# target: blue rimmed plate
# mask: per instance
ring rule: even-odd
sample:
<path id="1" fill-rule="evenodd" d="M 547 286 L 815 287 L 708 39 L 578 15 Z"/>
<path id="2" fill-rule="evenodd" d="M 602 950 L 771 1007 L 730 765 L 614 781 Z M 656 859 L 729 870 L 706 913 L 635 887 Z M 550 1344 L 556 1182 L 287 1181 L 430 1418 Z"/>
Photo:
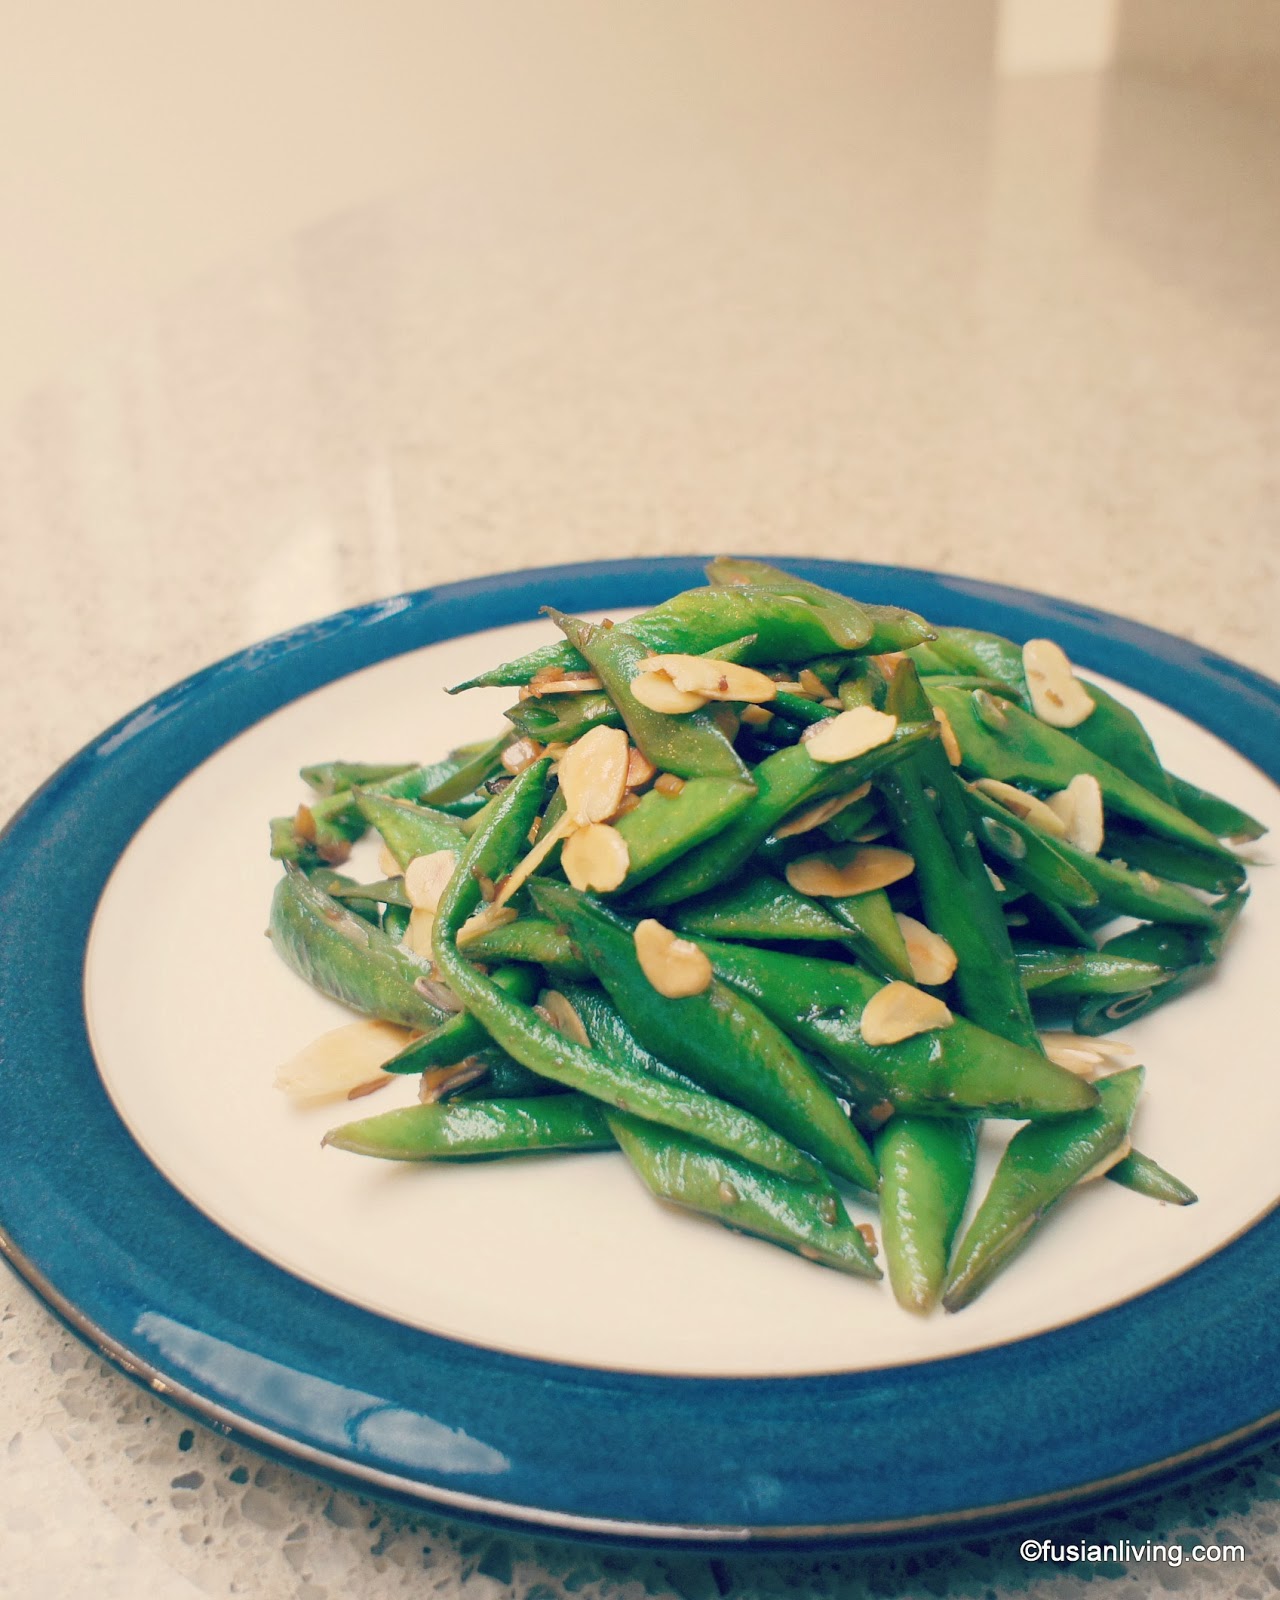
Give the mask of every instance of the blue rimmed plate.
<path id="1" fill-rule="evenodd" d="M 699 1542 L 881 1540 L 975 1528 L 1109 1495 L 1206 1463 L 1268 1428 L 1280 1411 L 1273 1157 L 1274 1095 L 1265 1004 L 1280 918 L 1265 873 L 1220 982 L 1139 1024 L 1154 1086 L 1142 1143 L 1201 1189 L 1201 1206 L 1177 1213 L 1100 1184 L 970 1312 L 917 1324 L 863 1286 L 650 1206 L 612 1156 L 418 1173 L 319 1152 L 311 1122 L 270 1090 L 272 1064 L 336 1018 L 276 964 L 259 933 L 274 869 L 263 852 L 264 817 L 293 803 L 292 773 L 303 759 L 426 755 L 488 728 L 504 701 L 443 700 L 440 687 L 504 653 L 542 603 L 578 611 L 646 605 L 702 580 L 698 562 L 675 560 L 548 569 L 429 591 L 346 613 L 241 653 L 143 707 L 71 761 L 12 822 L 0 849 L 0 900 L 11 937 L 0 985 L 3 1246 L 17 1267 L 91 1344 L 198 1416 L 317 1469 L 452 1511 L 619 1539 Z M 1019 637 L 1048 632 L 1083 666 L 1133 690 L 1172 766 L 1277 819 L 1280 754 L 1280 691 L 1242 668 L 1136 624 L 1030 594 L 897 569 L 808 561 L 793 565 L 836 588 Z"/>

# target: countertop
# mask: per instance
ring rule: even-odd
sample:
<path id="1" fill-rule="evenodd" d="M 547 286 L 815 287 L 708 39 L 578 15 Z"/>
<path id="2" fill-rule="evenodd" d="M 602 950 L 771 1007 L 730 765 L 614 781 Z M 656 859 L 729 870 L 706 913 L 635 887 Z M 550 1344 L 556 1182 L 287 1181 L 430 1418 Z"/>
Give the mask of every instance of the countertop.
<path id="1" fill-rule="evenodd" d="M 170 683 L 265 634 L 375 596 L 518 565 L 723 548 L 894 562 L 1048 590 L 1170 630 L 1274 675 L 1279 673 L 1280 439 L 1280 114 L 1259 97 L 1121 61 L 1110 70 L 1003 79 L 990 70 L 990 25 L 887 38 L 855 11 L 814 5 L 806 29 L 785 28 L 782 8 L 745 7 L 743 54 L 718 55 L 730 23 L 689 25 L 676 64 L 630 10 L 629 77 L 594 81 L 592 133 L 497 134 L 324 215 L 254 240 L 132 305 L 11 394 L 0 409 L 0 524 L 6 605 L 0 648 L 6 742 L 0 809 L 5 814 L 90 735 Z M 0 1269 L 0 1595 L 14 1600 L 251 1595 L 316 1600 L 434 1593 L 549 1600 L 565 1595 L 1065 1596 L 1157 1592 L 1255 1600 L 1280 1588 L 1280 1447 L 1258 1453 L 1191 1485 L 1073 1527 L 1073 1535 L 1243 1543 L 1244 1562 L 1165 1569 L 1025 1564 L 1012 1538 L 872 1557 L 634 1557 L 470 1529 L 335 1491 L 188 1422 L 89 1354 L 7 1270 Z"/>

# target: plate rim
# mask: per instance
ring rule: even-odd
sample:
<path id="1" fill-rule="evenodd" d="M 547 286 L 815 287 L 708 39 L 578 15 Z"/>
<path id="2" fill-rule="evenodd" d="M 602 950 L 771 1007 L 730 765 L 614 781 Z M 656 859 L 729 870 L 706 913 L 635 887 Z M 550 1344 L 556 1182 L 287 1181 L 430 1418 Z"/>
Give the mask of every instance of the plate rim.
<path id="1" fill-rule="evenodd" d="M 29 831 L 38 840 L 74 820 L 78 796 L 91 777 L 110 786 L 118 769 L 127 777 L 157 742 L 175 742 L 186 765 L 153 799 L 111 856 L 111 867 L 156 802 L 226 740 L 297 697 L 376 662 L 432 642 L 535 617 L 546 600 L 581 611 L 653 602 L 658 596 L 700 581 L 702 557 L 668 557 L 580 563 L 515 571 L 407 593 L 342 611 L 250 646 L 200 670 L 127 714 L 76 753 L 19 808 L 0 836 L 0 910 L 7 916 L 30 905 L 53 871 L 54 851 L 18 873 L 16 859 Z M 61 1319 L 121 1370 L 213 1426 L 330 1476 L 444 1511 L 535 1529 L 635 1543 L 700 1544 L 709 1547 L 885 1541 L 973 1532 L 1034 1514 L 1123 1496 L 1221 1459 L 1280 1427 L 1280 1409 L 1274 1408 L 1186 1442 L 1184 1447 L 1099 1475 L 1082 1475 L 1033 1495 L 904 1515 L 835 1520 L 759 1519 L 770 1494 L 777 1511 L 797 1504 L 797 1463 L 791 1460 L 792 1483 L 757 1490 L 758 1514 L 725 1518 L 633 1517 L 531 1503 L 528 1491 L 513 1501 L 439 1481 L 388 1470 L 386 1450 L 332 1449 L 317 1441 L 315 1424 L 276 1429 L 252 1409 L 262 1398 L 242 1393 L 233 1405 L 218 1397 L 208 1371 L 170 1359 L 145 1337 L 121 1338 L 109 1315 L 93 1316 L 83 1293 L 65 1294 L 57 1280 L 77 1277 L 39 1229 L 32 1235 L 30 1208 L 18 1204 L 12 1166 L 0 1172 L 0 1251 Z M 782 555 L 779 559 L 808 577 L 853 583 L 868 599 L 895 598 L 927 611 L 917 595 L 931 592 L 935 616 L 960 607 L 966 624 L 1009 632 L 1009 613 L 1050 626 L 1078 665 L 1104 672 L 1164 702 L 1226 741 L 1274 781 L 1280 781 L 1280 686 L 1249 668 L 1167 633 L 1089 607 L 1029 591 L 918 569 Z M 723 1440 L 734 1432 L 725 1422 L 746 1390 L 763 1386 L 792 1393 L 779 1403 L 795 1418 L 813 1410 L 814 1385 L 867 1391 L 898 1388 L 891 1376 L 965 1365 L 973 1378 L 983 1362 L 1009 1351 L 1084 1334 L 1084 1346 L 1133 1320 L 1125 1313 L 1165 1297 L 1163 1316 L 1186 1296 L 1178 1287 L 1195 1278 L 1204 1292 L 1223 1296 L 1223 1263 L 1252 1267 L 1259 1250 L 1273 1263 L 1280 1258 L 1280 1213 L 1272 1212 L 1200 1263 L 1133 1299 L 1043 1334 L 938 1361 L 816 1377 L 685 1378 L 582 1368 L 468 1346 L 472 1358 L 507 1374 L 517 1367 L 541 1369 L 541 1379 L 565 1405 L 586 1385 L 602 1389 L 613 1379 L 666 1394 L 665 1412 L 684 1409 L 694 1388 L 701 1392 L 693 1408 L 707 1427 L 717 1424 Z M 15 983 L 33 975 L 34 962 L 24 954 L 1 977 L 0 1048 L 7 1063 L 17 1037 L 19 1055 L 34 1048 L 44 1019 L 19 1005 L 14 1028 Z M 149 1200 L 184 1209 L 241 1253 L 253 1254 L 198 1213 L 144 1158 L 109 1102 L 93 1108 L 95 1127 L 108 1127 L 150 1169 Z M 69 1087 L 93 1103 L 95 1086 L 105 1102 L 98 1073 L 83 1077 L 87 1036 L 70 1072 Z M 430 1347 L 459 1348 L 459 1343 L 349 1308 Z M 1270 1332 L 1273 1349 L 1280 1293 L 1254 1295 L 1248 1305 L 1269 1307 L 1270 1327 L 1260 1313 L 1253 1333 Z M 281 1330 L 237 1329 L 237 1338 L 281 1350 Z M 118 1283 L 102 1292 L 98 1309 L 119 1317 L 124 1307 Z M 13 1098 L 22 1076 L 0 1073 L 0 1109 Z M 83 941 L 79 947 L 75 1007 L 83 1034 Z M 211 696 L 222 720 L 206 718 L 202 738 L 185 725 L 208 709 Z M 260 1273 L 300 1284 L 290 1273 L 252 1254 Z M 16 1168 L 30 1178 L 40 1164 L 25 1147 Z M 337 1298 L 308 1288 L 327 1314 Z M 109 870 L 97 885 L 85 924 L 86 932 Z M 545 1468 L 542 1472 L 542 1500 L 555 1495 Z M 216 741 L 197 760 L 189 757 L 216 735 Z M 1204 690 L 1218 690 L 1206 716 Z M 61 924 L 73 923 L 62 895 Z M 731 1503 L 721 1483 L 716 1504 Z M 35 1138 L 34 1153 L 51 1153 Z M 578 1497 L 587 1486 L 579 1468 Z M 120 1150 L 108 1150 L 106 1160 L 120 1159 Z M 1236 1383 L 1247 1383 L 1247 1372 L 1236 1372 Z M 23 1228 L 38 1244 L 23 1243 Z M 746 1510 L 751 1496 L 736 1496 Z"/>

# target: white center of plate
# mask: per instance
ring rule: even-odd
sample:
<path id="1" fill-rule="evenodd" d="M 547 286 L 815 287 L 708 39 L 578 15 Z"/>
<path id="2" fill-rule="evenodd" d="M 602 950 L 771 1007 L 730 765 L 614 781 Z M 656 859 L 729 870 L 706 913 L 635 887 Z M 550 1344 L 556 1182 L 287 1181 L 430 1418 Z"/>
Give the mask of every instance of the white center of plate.
<path id="1" fill-rule="evenodd" d="M 426 760 L 498 729 L 510 689 L 447 697 L 442 688 L 548 639 L 546 624 L 528 624 L 449 641 L 356 673 L 289 705 L 221 749 L 165 799 L 130 843 L 105 891 L 91 935 L 85 988 L 94 1050 L 113 1103 L 150 1158 L 198 1208 L 267 1259 L 336 1295 L 412 1325 L 494 1348 L 566 1362 L 668 1374 L 808 1374 L 934 1359 L 1041 1332 L 1128 1298 L 1187 1268 L 1252 1223 L 1276 1201 L 1275 1128 L 1280 1125 L 1280 1084 L 1272 1046 L 1280 882 L 1263 867 L 1224 964 L 1210 984 L 1115 1035 L 1134 1043 L 1149 1072 L 1134 1141 L 1199 1191 L 1200 1204 L 1186 1209 L 1158 1205 L 1104 1181 L 1068 1198 L 1008 1273 L 963 1314 L 919 1320 L 898 1309 L 889 1292 L 656 1204 L 616 1152 L 434 1167 L 380 1162 L 320 1147 L 326 1128 L 415 1099 L 416 1078 L 357 1103 L 296 1109 L 272 1086 L 276 1066 L 351 1014 L 305 987 L 278 959 L 262 933 L 279 867 L 267 855 L 267 819 L 303 799 L 298 767 L 327 759 Z M 1168 708 L 1125 690 L 1171 769 L 1227 796 L 1280 831 L 1280 791 L 1231 749 Z"/>

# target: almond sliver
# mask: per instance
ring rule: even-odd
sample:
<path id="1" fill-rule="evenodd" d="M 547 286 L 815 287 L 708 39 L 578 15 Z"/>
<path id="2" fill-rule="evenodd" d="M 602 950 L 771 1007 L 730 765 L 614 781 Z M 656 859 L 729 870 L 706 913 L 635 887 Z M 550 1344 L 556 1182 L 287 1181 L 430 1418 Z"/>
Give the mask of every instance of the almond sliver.
<path id="1" fill-rule="evenodd" d="M 697 655 L 667 654 L 648 657 L 639 664 L 642 673 L 662 673 L 681 691 L 698 695 L 708 700 L 760 703 L 776 698 L 777 686 L 765 674 L 737 663 L 720 661 Z"/>
<path id="2" fill-rule="evenodd" d="M 711 964 L 705 953 L 689 941 L 681 939 L 655 919 L 645 919 L 637 924 L 633 937 L 637 958 L 648 981 L 662 996 L 673 999 L 688 997 L 705 991 L 711 983 L 713 975 Z"/>
<path id="3" fill-rule="evenodd" d="M 864 1042 L 874 1046 L 892 1044 L 924 1032 L 949 1026 L 954 1019 L 948 1007 L 940 1000 L 905 982 L 895 981 L 887 984 L 874 995 L 862 1011 L 860 1029 Z"/>
<path id="4" fill-rule="evenodd" d="M 850 760 L 888 742 L 898 727 L 897 717 L 868 706 L 858 706 L 809 727 L 801 738 L 805 750 L 816 763 L 833 764 Z"/>
<path id="5" fill-rule="evenodd" d="M 1038 718 L 1051 726 L 1066 728 L 1076 727 L 1094 712 L 1095 703 L 1075 674 L 1071 662 L 1059 645 L 1049 639 L 1031 639 L 1024 645 L 1022 653 L 1024 672 L 1033 710 Z"/>
<path id="6" fill-rule="evenodd" d="M 616 829 L 605 823 L 591 823 L 574 832 L 566 842 L 561 859 L 562 867 L 571 887 L 583 892 L 592 891 L 609 892 L 617 889 L 626 878 L 630 865 L 629 851 L 625 839 Z"/>
<path id="7" fill-rule="evenodd" d="M 596 725 L 572 744 L 559 763 L 558 778 L 569 816 L 580 825 L 604 821 L 618 809 L 626 790 L 630 748 L 626 730 Z"/>
<path id="8" fill-rule="evenodd" d="M 908 876 L 914 871 L 915 863 L 911 855 L 891 847 L 872 845 L 856 846 L 800 858 L 787 865 L 786 878 L 791 887 L 803 895 L 836 897 L 864 893 L 887 886 Z"/>
<path id="9" fill-rule="evenodd" d="M 274 1085 L 299 1104 L 346 1097 L 356 1090 L 391 1077 L 380 1070 L 383 1064 L 401 1051 L 415 1036 L 411 1030 L 368 1018 L 326 1032 L 277 1069 Z"/>
<path id="10" fill-rule="evenodd" d="M 1007 810 L 1030 825 L 1051 836 L 1061 838 L 1067 835 L 1067 827 L 1062 817 L 1044 801 L 1012 785 L 996 779 L 982 778 L 975 783 L 974 787 L 995 800 Z"/>
<path id="11" fill-rule="evenodd" d="M 682 715 L 698 710 L 707 704 L 707 696 L 678 689 L 669 677 L 663 672 L 642 672 L 632 679 L 629 687 L 634 698 L 647 709 L 666 715 Z"/>
<path id="12" fill-rule="evenodd" d="M 936 986 L 948 982 L 955 972 L 957 964 L 956 952 L 947 940 L 916 919 L 902 913 L 895 913 L 895 917 L 903 936 L 915 982 L 929 986 Z"/>
<path id="13" fill-rule="evenodd" d="M 1104 807 L 1100 784 L 1092 774 L 1082 773 L 1072 778 L 1066 788 L 1048 797 L 1046 804 L 1064 823 L 1066 841 L 1086 853 L 1096 855 L 1101 848 L 1104 838 Z"/>
<path id="14" fill-rule="evenodd" d="M 786 838 L 810 831 L 825 824 L 849 806 L 866 797 L 870 790 L 870 783 L 864 783 L 844 794 L 833 796 L 818 802 L 793 815 L 775 829 L 775 838 Z"/>

